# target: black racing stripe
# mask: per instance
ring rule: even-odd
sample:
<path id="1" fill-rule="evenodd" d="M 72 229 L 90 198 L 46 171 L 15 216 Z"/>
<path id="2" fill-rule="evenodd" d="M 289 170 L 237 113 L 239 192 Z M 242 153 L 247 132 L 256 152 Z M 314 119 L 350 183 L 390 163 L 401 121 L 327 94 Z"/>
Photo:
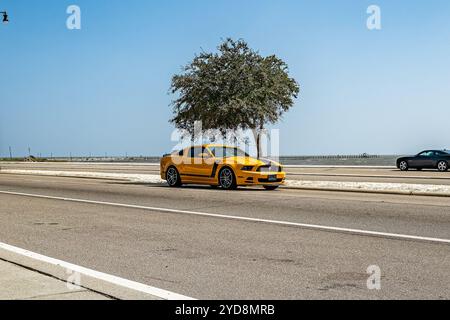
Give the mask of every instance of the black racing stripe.
<path id="1" fill-rule="evenodd" d="M 218 163 L 216 163 L 218 162 L 214 163 L 212 171 L 211 178 L 214 178 L 216 175 L 217 170 L 218 166 Z"/>

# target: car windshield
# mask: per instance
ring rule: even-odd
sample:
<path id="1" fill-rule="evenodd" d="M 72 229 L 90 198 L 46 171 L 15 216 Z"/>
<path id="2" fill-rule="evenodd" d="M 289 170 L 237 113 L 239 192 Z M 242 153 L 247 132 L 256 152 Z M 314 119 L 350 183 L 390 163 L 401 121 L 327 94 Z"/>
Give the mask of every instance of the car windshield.
<path id="1" fill-rule="evenodd" d="M 211 147 L 210 150 L 214 157 L 219 158 L 224 158 L 237 156 L 240 157 L 249 157 L 249 155 L 243 151 L 238 148 L 224 147 Z"/>

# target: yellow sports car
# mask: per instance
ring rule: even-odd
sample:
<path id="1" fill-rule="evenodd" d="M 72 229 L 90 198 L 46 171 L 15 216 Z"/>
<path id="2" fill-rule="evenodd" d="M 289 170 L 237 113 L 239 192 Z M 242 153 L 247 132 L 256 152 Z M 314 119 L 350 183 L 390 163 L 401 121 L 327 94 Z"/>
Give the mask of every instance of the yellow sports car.
<path id="1" fill-rule="evenodd" d="M 169 187 L 178 187 L 184 184 L 198 184 L 209 185 L 213 187 L 220 187 L 224 189 L 235 189 L 239 186 L 251 186 L 260 185 L 269 190 L 273 190 L 284 184 L 286 175 L 282 167 L 279 163 L 268 160 L 259 160 L 251 157 L 243 151 L 238 148 L 221 145 L 208 144 L 206 145 L 189 147 L 183 150 L 172 153 L 163 157 L 160 164 L 160 168 L 161 178 L 167 181 Z"/>

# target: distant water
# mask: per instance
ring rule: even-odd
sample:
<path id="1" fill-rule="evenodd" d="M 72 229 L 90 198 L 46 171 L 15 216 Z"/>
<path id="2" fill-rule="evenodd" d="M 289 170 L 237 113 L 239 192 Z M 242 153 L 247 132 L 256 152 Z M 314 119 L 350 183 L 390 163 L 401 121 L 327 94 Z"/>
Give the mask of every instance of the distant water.
<path id="1" fill-rule="evenodd" d="M 331 165 L 329 166 L 338 165 L 346 165 L 355 166 L 359 165 L 364 166 L 396 166 L 396 159 L 401 156 L 387 155 L 341 155 L 337 156 L 280 156 L 279 161 L 286 165 Z M 97 157 L 87 158 L 81 157 L 63 158 L 57 157 L 52 160 L 65 161 L 99 162 L 128 163 L 159 163 L 161 157 Z"/>
<path id="2" fill-rule="evenodd" d="M 360 156 L 304 156 L 297 157 L 293 156 L 291 157 L 280 157 L 280 162 L 286 165 L 347 165 L 376 166 L 396 166 L 396 159 L 401 156 L 368 156 L 364 157 Z"/>

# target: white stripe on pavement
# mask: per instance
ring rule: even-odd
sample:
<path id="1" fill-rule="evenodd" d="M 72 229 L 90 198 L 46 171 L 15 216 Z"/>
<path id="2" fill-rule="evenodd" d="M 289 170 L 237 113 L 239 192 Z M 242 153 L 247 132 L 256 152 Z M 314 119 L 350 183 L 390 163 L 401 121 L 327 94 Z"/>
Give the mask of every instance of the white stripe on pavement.
<path id="1" fill-rule="evenodd" d="M 182 214 L 218 218 L 243 221 L 264 223 L 277 225 L 298 227 L 303 228 L 322 231 L 327 231 L 367 236 L 384 237 L 394 239 L 419 241 L 446 244 L 450 244 L 450 239 L 435 238 L 402 234 L 381 232 L 375 231 L 347 228 L 328 226 L 274 220 L 229 215 L 200 212 L 183 210 L 163 208 L 126 204 L 91 200 L 70 198 L 33 194 L 4 191 L 0 191 L 0 194 L 31 197 L 35 198 L 48 199 L 100 205 L 137 209 L 178 214 Z"/>
<path id="2" fill-rule="evenodd" d="M 37 253 L 13 246 L 0 242 L 0 248 L 10 252 L 36 260 L 65 268 L 75 272 L 116 285 L 137 291 L 151 295 L 166 300 L 195 300 L 189 297 L 140 283 L 122 278 L 97 271 L 73 264 L 67 262 L 42 255 Z"/>

